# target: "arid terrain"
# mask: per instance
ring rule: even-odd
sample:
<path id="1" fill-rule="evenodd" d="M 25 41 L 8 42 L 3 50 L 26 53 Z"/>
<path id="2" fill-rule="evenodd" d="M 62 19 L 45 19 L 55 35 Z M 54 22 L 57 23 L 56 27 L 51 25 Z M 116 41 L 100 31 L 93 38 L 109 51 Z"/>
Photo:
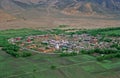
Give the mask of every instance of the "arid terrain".
<path id="1" fill-rule="evenodd" d="M 78 29 L 84 28 L 88 28 L 86 29 L 91 28 L 89 29 L 96 28 L 111 27 L 116 27 L 120 26 L 120 24 L 119 20 L 111 20 L 95 19 L 91 19 L 91 20 L 86 18 L 82 19 L 84 18 L 41 18 L 39 19 L 23 20 L 17 20 L 2 22 L 0 24 L 0 30 L 9 29 L 24 28 L 35 28 L 39 29 L 37 28 L 42 29 L 40 28 L 45 29 L 47 29 L 56 27 L 60 25 L 69 25 L 69 28 L 80 28 Z"/>
<path id="2" fill-rule="evenodd" d="M 51 18 L 47 17 L 49 18 L 42 17 L 44 18 L 32 19 L 24 20 L 18 19 L 10 21 L 8 21 L 0 22 L 0 30 L 9 29 L 28 28 L 35 28 L 39 29 L 37 28 L 42 29 L 40 28 L 45 29 L 47 29 L 57 27 L 60 25 L 69 25 L 68 29 L 69 28 L 79 28 L 79 29 L 83 28 L 87 29 L 85 28 L 89 29 L 90 27 L 90 29 L 94 28 L 98 28 L 111 27 L 116 27 L 120 26 L 120 22 L 119 22 L 120 20 L 116 20 L 104 19 L 100 19 L 94 18 L 96 19 L 92 18 L 57 18 L 49 17 Z"/>
<path id="3" fill-rule="evenodd" d="M 119 13 L 120 9 L 120 5 L 119 7 L 120 1 L 118 0 L 105 0 L 107 1 L 101 0 L 102 1 L 96 0 L 89 0 L 91 1 L 83 0 L 44 0 L 1 0 L 0 3 L 0 30 L 11 29 L 24 28 L 28 28 L 47 29 L 57 27 L 60 25 L 69 25 L 69 28 L 95 28 L 112 27 L 116 27 L 120 26 L 120 17 Z"/>

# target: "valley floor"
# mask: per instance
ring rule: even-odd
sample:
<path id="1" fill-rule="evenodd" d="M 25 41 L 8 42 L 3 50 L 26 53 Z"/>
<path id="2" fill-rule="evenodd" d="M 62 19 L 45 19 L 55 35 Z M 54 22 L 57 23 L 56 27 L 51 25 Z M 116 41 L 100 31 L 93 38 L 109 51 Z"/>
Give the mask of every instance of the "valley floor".
<path id="1" fill-rule="evenodd" d="M 13 29 L 24 28 L 28 28 L 43 29 L 52 29 L 59 26 L 60 25 L 69 25 L 68 29 L 69 28 L 73 28 L 82 29 L 89 29 L 98 28 L 113 27 L 119 27 L 120 25 L 119 19 L 114 19 L 116 20 L 112 19 L 96 18 L 87 18 L 89 17 L 85 18 L 83 17 L 73 18 L 69 17 L 71 18 L 67 17 L 66 18 L 62 17 L 64 18 L 60 17 L 62 18 L 46 17 L 41 17 L 37 19 L 23 19 L 25 20 L 18 19 L 4 22 L 0 22 L 0 30 Z"/>

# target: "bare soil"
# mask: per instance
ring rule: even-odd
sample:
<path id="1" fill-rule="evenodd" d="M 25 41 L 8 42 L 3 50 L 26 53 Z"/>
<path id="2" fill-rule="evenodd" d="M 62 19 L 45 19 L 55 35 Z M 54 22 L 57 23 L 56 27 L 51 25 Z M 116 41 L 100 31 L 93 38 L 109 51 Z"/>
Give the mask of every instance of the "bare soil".
<path id="1" fill-rule="evenodd" d="M 112 27 L 119 27 L 120 25 L 120 21 L 118 18 L 117 20 L 111 19 L 107 19 L 101 18 L 103 19 L 91 18 L 79 18 L 81 17 L 77 18 L 75 18 L 69 17 L 71 18 L 65 17 L 60 17 L 62 18 L 58 17 L 60 18 L 54 17 L 39 17 L 41 18 L 31 19 L 19 19 L 8 21 L 4 21 L 0 22 L 0 30 L 13 29 L 24 28 L 28 28 L 43 29 L 50 29 L 58 27 L 60 25 L 69 25 L 69 28 L 73 28 L 84 29 L 82 28 L 87 29 L 99 28 Z"/>

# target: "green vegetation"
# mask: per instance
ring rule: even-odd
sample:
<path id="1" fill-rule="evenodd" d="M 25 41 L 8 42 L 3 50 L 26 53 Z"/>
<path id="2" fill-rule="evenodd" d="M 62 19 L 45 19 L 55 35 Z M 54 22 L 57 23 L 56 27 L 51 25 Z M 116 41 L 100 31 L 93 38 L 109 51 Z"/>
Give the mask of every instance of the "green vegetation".
<path id="1" fill-rule="evenodd" d="M 36 54 L 33 56 L 25 58 L 13 58 L 4 52 L 2 50 L 0 53 L 0 78 L 66 78 L 66 76 L 70 76 L 70 78 L 80 78 L 78 77 L 87 78 L 101 78 L 101 76 L 115 78 L 114 76 L 119 76 L 119 73 L 118 70 L 120 69 L 117 70 L 115 69 L 120 67 L 120 60 L 118 59 L 114 61 L 110 60 L 110 62 L 106 62 L 102 63 L 103 62 L 97 62 L 94 57 L 87 55 L 80 55 L 68 57 L 61 57 L 61 58 L 57 55 L 40 54 Z M 118 74 L 111 74 L 111 72 L 118 72 L 118 73 Z M 104 75 L 101 75 L 101 73 L 104 73 Z M 54 68 L 55 65 L 55 70 Z M 7 60 L 6 58 L 7 56 Z"/>
<path id="2" fill-rule="evenodd" d="M 111 48 L 115 48 L 119 50 L 120 50 L 120 45 L 116 43 L 110 46 Z"/>
<path id="3" fill-rule="evenodd" d="M 83 78 L 86 78 L 87 77 L 86 74 L 88 75 L 88 73 L 83 70 L 80 66 L 84 66 L 81 64 L 84 63 L 86 67 L 87 63 L 90 63 L 87 60 L 88 59 L 94 61 L 96 61 L 90 58 L 92 56 L 86 57 L 88 56 L 83 56 L 79 55 L 74 57 L 61 57 L 61 58 L 57 55 L 40 54 L 36 54 L 33 56 L 25 58 L 17 58 L 17 59 L 10 56 L 3 51 L 1 51 L 0 54 L 0 78 L 35 78 L 33 77 L 38 78 L 64 78 L 67 76 L 63 74 L 68 74 L 68 71 L 71 76 L 70 78 L 74 78 L 73 77 L 77 78 L 79 76 L 83 76 Z M 81 72 L 83 72 L 84 71 L 84 73 L 78 73 Z M 76 71 L 80 71 L 77 73 L 76 72 Z M 75 72 L 76 74 L 76 75 L 74 74 Z M 7 56 L 7 60 L 6 58 Z M 85 63 L 83 62 L 87 62 Z M 90 65 L 92 63 L 89 64 Z M 91 78 L 93 78 L 92 76 Z M 77 65 L 74 65 L 75 64 Z M 64 73 L 61 73 L 62 72 Z"/>
<path id="4" fill-rule="evenodd" d="M 102 61 L 107 59 L 118 58 L 119 58 L 120 49 L 120 45 L 118 41 L 118 43 L 115 43 L 109 47 L 113 48 L 115 49 L 102 49 L 104 48 L 100 49 L 98 48 L 90 50 L 82 50 L 81 52 L 84 54 L 88 54 L 93 55 L 91 54 L 98 53 L 100 55 L 104 55 L 102 56 L 98 56 L 97 59 L 98 61 Z M 120 32 L 119 34 L 120 30 L 120 27 L 115 27 L 117 28 L 110 28 L 100 29 L 86 30 L 88 31 L 84 30 L 82 30 L 75 32 L 77 33 L 71 33 L 74 34 L 78 34 L 87 33 L 95 36 L 100 35 L 102 36 L 101 41 L 110 42 L 113 40 L 109 38 L 104 38 L 105 36 L 108 37 L 110 36 L 115 37 L 120 37 Z"/>
<path id="5" fill-rule="evenodd" d="M 110 54 L 97 57 L 98 62 L 99 61 L 102 61 L 108 59 L 116 58 L 120 58 L 120 53 L 115 53 L 117 54 Z"/>
<path id="6" fill-rule="evenodd" d="M 22 57 L 27 57 L 32 55 L 32 53 L 28 52 L 22 52 L 22 56 L 21 54 Z"/>
<path id="7" fill-rule="evenodd" d="M 24 29 L 12 30 L 14 29 L 10 30 L 0 31 L 0 47 L 3 47 L 4 48 L 10 45 L 8 42 L 8 39 L 12 37 L 17 37 L 21 36 L 24 37 L 30 35 L 46 34 L 71 34 L 72 37 L 73 34 L 77 34 L 88 33 L 92 35 L 96 35 L 100 34 L 98 35 L 109 36 L 119 36 L 120 34 L 118 32 L 120 31 L 120 27 L 115 27 L 117 28 L 110 28 L 100 29 L 86 30 L 78 30 L 80 31 L 66 33 L 64 30 L 59 29 L 55 29 L 47 31 L 43 31 L 30 29 Z M 95 52 L 102 54 L 102 53 L 104 54 L 105 52 L 105 54 L 109 53 L 110 55 L 110 52 L 112 53 L 115 51 L 110 51 L 104 49 L 101 51 L 97 50 L 99 51 L 96 51 L 97 49 L 93 50 L 85 51 L 82 51 L 88 53 L 86 54 L 91 54 Z M 113 41 L 112 40 L 108 38 L 104 38 L 103 36 L 103 41 L 109 42 Z M 116 44 L 111 46 L 112 47 L 114 47 L 119 50 L 120 49 L 120 45 Z M 75 54 L 62 54 L 59 56 L 73 56 L 77 54 Z M 10 54 L 12 52 L 6 52 Z M 25 52 L 23 55 L 25 56 Z M 64 26 L 63 24 L 62 26 Z M 29 53 L 28 55 L 30 55 Z"/>
<path id="8" fill-rule="evenodd" d="M 2 48 L 2 50 L 15 57 L 25 57 L 33 55 L 32 54 L 28 52 L 18 52 L 20 51 L 20 47 L 19 47 L 15 45 L 11 45 L 13 44 L 5 46 Z"/>
<path id="9" fill-rule="evenodd" d="M 80 51 L 84 54 L 55 54 L 51 55 L 47 54 L 36 54 L 36 52 L 33 56 L 29 57 L 26 56 L 30 56 L 29 52 L 23 51 L 22 52 L 18 46 L 9 44 L 7 40 L 12 37 L 26 36 L 31 35 L 46 34 L 50 33 L 54 34 L 58 34 L 65 33 L 66 35 L 65 31 L 60 31 L 62 30 L 57 31 L 57 30 L 48 31 L 44 31 L 28 29 L 18 29 L 16 30 L 12 30 L 0 31 L 0 48 L 1 46 L 3 50 L 0 50 L 0 78 L 81 78 L 117 78 L 119 77 L 120 59 L 117 58 L 120 58 L 120 45 L 117 43 L 116 43 L 110 46 L 113 48 L 116 48 L 114 49 L 98 49 L 98 48 L 91 50 L 84 50 Z M 120 32 L 120 28 L 119 27 L 117 28 L 100 29 L 99 32 L 96 30 L 81 30 L 71 34 L 76 34 L 76 33 L 80 34 L 84 32 L 85 33 L 89 33 L 89 32 L 94 35 L 100 34 L 104 36 L 109 36 L 120 37 L 119 30 Z M 17 59 L 10 56 L 7 54 L 10 54 L 16 57 L 20 57 L 19 56 L 22 58 L 17 58 Z M 98 53 L 99 55 L 95 57 L 93 55 L 94 53 Z M 98 62 L 97 60 L 101 61 L 102 62 Z M 27 57 L 28 58 L 23 58 L 23 57 Z"/>
<path id="10" fill-rule="evenodd" d="M 57 68 L 56 66 L 52 65 L 51 68 L 53 70 Z"/>
<path id="11" fill-rule="evenodd" d="M 73 52 L 71 53 L 62 53 L 61 52 L 60 57 L 72 56 L 74 56 L 79 55 L 77 53 Z"/>
<path id="12" fill-rule="evenodd" d="M 113 40 L 109 38 L 104 38 L 103 41 L 107 42 L 111 42 Z"/>
<path id="13" fill-rule="evenodd" d="M 75 32 L 74 34 L 78 34 L 87 33 L 92 35 L 96 35 L 109 36 L 119 37 L 120 35 L 119 31 L 120 33 L 120 27 L 116 27 L 114 28 L 108 28 L 100 29 L 86 30 L 80 30 Z"/>
<path id="14" fill-rule="evenodd" d="M 97 48 L 92 50 L 86 50 L 88 51 L 84 50 L 80 51 L 84 54 L 91 54 L 91 55 L 95 53 L 97 53 L 101 56 L 97 56 L 97 60 L 100 61 L 102 61 L 108 59 L 117 58 L 115 57 L 120 58 L 120 50 L 106 49 L 101 49 Z"/>
<path id="15" fill-rule="evenodd" d="M 20 57 L 20 54 L 18 52 L 20 48 L 18 46 L 14 45 L 8 45 L 2 48 L 2 50 L 3 50 L 9 54 L 15 57 Z"/>
<path id="16" fill-rule="evenodd" d="M 65 31 L 60 29 L 53 29 L 49 32 L 52 34 L 57 34 L 55 35 L 61 34 L 65 34 Z"/>
<path id="17" fill-rule="evenodd" d="M 16 46 L 18 45 L 13 45 L 9 43 L 8 44 L 8 39 L 13 37 L 17 37 L 22 36 L 22 37 L 30 35 L 44 34 L 47 34 L 49 32 L 36 30 L 30 29 L 21 29 L 15 30 L 11 29 L 11 30 L 0 31 L 0 47 L 3 47 L 3 50 L 7 52 L 9 54 L 15 57 L 25 57 L 33 55 L 32 54 L 28 52 L 19 52 L 20 47 Z"/>

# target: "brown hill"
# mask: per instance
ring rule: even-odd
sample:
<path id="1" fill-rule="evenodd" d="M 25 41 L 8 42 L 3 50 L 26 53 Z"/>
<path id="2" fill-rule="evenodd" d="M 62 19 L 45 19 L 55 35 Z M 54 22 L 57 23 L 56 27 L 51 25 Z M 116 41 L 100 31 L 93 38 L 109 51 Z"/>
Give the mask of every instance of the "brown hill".
<path id="1" fill-rule="evenodd" d="M 25 27 L 32 28 L 40 28 L 44 29 L 49 28 L 53 28 L 57 26 L 62 24 L 69 25 L 71 29 L 72 28 L 94 28 L 107 27 L 116 26 L 120 26 L 120 21 L 119 23 L 120 17 L 120 0 L 0 0 L 0 19 L 1 23 L 0 25 L 0 29 L 19 28 L 27 28 Z M 17 18 L 17 20 L 13 21 L 13 20 Z"/>
<path id="2" fill-rule="evenodd" d="M 43 8 L 47 7 L 46 8 L 50 7 L 55 8 L 61 11 L 63 11 L 69 13 L 84 13 L 82 14 L 86 13 L 90 14 L 91 13 L 115 13 L 119 12 L 120 14 L 120 0 L 1 0 L 0 2 L 0 6 L 5 10 L 9 11 L 24 10 L 31 8 L 36 8 L 40 7 L 38 8 L 45 7 Z"/>
<path id="3" fill-rule="evenodd" d="M 0 11 L 0 22 L 6 22 L 11 21 L 17 19 L 15 17 L 1 10 Z"/>

